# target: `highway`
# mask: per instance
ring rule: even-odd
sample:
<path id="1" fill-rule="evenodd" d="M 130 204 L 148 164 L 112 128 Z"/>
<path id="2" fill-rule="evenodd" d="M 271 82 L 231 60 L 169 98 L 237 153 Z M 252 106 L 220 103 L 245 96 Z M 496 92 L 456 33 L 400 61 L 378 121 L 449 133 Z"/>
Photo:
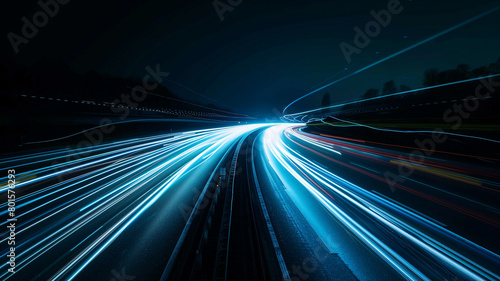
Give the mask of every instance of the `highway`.
<path id="1" fill-rule="evenodd" d="M 8 271 L 9 237 L 8 220 L 1 221 L 1 280 L 475 280 L 500 280 L 499 206 L 500 176 L 498 168 L 476 163 L 428 156 L 422 161 L 389 145 L 305 131 L 304 124 L 279 123 L 232 126 L 149 136 L 95 145 L 84 151 L 54 148 L 1 156 L 1 216 L 8 218 L 8 170 L 15 169 L 15 275 Z"/>

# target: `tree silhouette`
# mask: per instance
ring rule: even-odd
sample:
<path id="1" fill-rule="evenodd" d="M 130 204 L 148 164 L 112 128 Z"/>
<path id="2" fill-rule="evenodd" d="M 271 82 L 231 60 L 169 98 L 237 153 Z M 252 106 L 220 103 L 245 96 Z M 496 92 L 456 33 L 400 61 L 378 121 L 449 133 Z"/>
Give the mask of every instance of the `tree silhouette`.
<path id="1" fill-rule="evenodd" d="M 470 70 L 470 66 L 466 64 L 459 64 L 456 69 L 457 70 L 460 77 L 460 79 L 465 79 L 467 76 L 467 74 Z"/>
<path id="2" fill-rule="evenodd" d="M 488 71 L 492 74 L 500 74 L 500 57 L 496 62 L 489 64 L 488 69 Z"/>
<path id="3" fill-rule="evenodd" d="M 415 91 L 411 93 L 394 96 L 390 96 L 380 100 L 372 100 L 357 104 L 350 104 L 343 107 L 344 110 L 348 110 L 363 106 L 371 106 L 381 104 L 386 105 L 390 103 L 404 105 L 425 103 L 429 101 L 443 101 L 449 99 L 461 99 L 467 97 L 473 91 L 476 84 L 470 83 L 453 84 L 435 88 Z M 500 58 L 486 66 L 483 66 L 473 69 L 467 64 L 459 64 L 453 69 L 441 71 L 436 68 L 431 68 L 425 71 L 423 77 L 423 86 L 426 87 L 440 85 L 447 83 L 494 74 L 500 74 Z M 398 90 L 394 81 L 390 80 L 384 84 L 381 95 L 378 89 L 369 89 L 362 95 L 360 99 L 368 99 L 379 96 L 385 96 L 397 92 Z M 406 85 L 400 85 L 399 92 L 405 92 L 413 90 Z M 500 81 L 500 76 L 491 78 L 496 81 Z"/>
<path id="4" fill-rule="evenodd" d="M 424 73 L 424 78 L 423 85 L 427 87 L 430 86 L 436 85 L 440 82 L 438 82 L 438 78 L 439 72 L 437 68 L 433 68 L 426 70 Z"/>
<path id="5" fill-rule="evenodd" d="M 405 85 L 400 85 L 400 87 L 399 92 L 403 92 L 411 90 L 411 88 Z"/>
<path id="6" fill-rule="evenodd" d="M 321 107 L 326 107 L 331 105 L 330 96 L 330 94 L 329 93 L 325 93 L 323 96 L 321 104 Z"/>
<path id="7" fill-rule="evenodd" d="M 377 89 L 370 88 L 372 89 L 369 89 L 364 93 L 362 97 L 363 99 L 377 97 L 375 96 L 379 96 L 379 90 Z"/>
<path id="8" fill-rule="evenodd" d="M 390 80 L 385 83 L 383 88 L 382 93 L 384 96 L 387 95 L 392 94 L 397 92 L 397 88 L 393 80 Z"/>

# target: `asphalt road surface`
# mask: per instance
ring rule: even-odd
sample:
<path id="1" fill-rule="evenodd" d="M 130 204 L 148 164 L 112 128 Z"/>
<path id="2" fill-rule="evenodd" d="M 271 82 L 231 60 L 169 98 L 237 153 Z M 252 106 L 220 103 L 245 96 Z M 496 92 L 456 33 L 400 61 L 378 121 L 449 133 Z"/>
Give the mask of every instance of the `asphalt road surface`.
<path id="1" fill-rule="evenodd" d="M 71 149 L 46 149 L 2 156 L 0 162 L 2 168 L 0 213 L 5 218 L 2 223 L 0 280 L 174 280 L 175 264 L 191 255 L 206 258 L 197 261 L 199 272 L 193 272 L 193 280 L 217 280 L 220 271 L 226 280 L 409 280 L 500 280 L 499 207 L 500 175 L 499 168 L 426 156 L 419 158 L 396 150 L 389 146 L 377 145 L 359 140 L 307 133 L 297 124 L 261 124 L 199 130 L 137 138 L 95 145 L 85 150 Z M 205 253 L 178 251 L 201 242 Z M 216 191 L 206 204 L 197 204 L 210 188 Z M 8 187 L 8 170 L 14 170 L 15 186 Z M 16 254 L 11 264 L 8 255 Z"/>

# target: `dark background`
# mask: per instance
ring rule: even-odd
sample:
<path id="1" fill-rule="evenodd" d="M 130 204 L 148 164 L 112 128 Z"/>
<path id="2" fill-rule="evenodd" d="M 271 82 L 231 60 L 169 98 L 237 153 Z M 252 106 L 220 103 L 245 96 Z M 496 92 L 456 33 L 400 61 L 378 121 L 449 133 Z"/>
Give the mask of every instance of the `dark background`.
<path id="1" fill-rule="evenodd" d="M 212 103 L 254 116 L 272 118 L 293 100 L 330 81 L 333 75 L 338 74 L 337 78 L 411 45 L 496 6 L 499 1 L 400 1 L 404 11 L 393 16 L 390 24 L 381 31 L 361 53 L 352 56 L 352 62 L 348 64 L 338 45 L 344 41 L 352 45 L 355 25 L 363 28 L 372 18 L 369 11 L 386 9 L 388 1 L 280 1 L 244 0 L 230 12 L 224 13 L 224 21 L 220 20 L 211 1 L 81 1 L 73 0 L 59 7 L 59 12 L 26 44 L 21 44 L 19 53 L 15 55 L 7 37 L 9 31 L 21 35 L 22 17 L 30 19 L 40 8 L 36 1 L 4 1 L 0 10 L 2 40 L 0 44 L 2 59 L 22 66 L 62 64 L 82 75 L 91 71 L 121 77 L 144 77 L 146 66 L 160 64 L 162 70 L 172 73 L 163 85 L 180 97 L 204 103 Z M 331 93 L 331 103 L 359 98 L 368 88 L 381 88 L 386 81 L 393 80 L 399 85 L 404 84 L 413 89 L 422 86 L 423 72 L 433 66 L 441 70 L 454 68 L 462 62 L 474 68 L 496 61 L 500 55 L 499 16 L 496 12 L 371 69 L 317 93 L 293 106 L 290 112 L 318 107 L 325 92 Z"/>

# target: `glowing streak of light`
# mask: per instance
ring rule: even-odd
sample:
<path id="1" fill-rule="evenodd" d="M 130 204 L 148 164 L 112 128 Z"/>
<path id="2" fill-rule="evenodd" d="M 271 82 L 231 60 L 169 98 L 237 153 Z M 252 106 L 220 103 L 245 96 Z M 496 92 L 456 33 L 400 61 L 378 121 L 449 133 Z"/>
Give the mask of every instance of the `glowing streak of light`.
<path id="1" fill-rule="evenodd" d="M 493 8 L 469 19 L 463 22 L 449 28 L 417 43 L 375 62 L 356 71 L 332 82 L 313 91 L 312 91 L 305 95 L 296 99 L 286 106 L 283 111 L 283 115 L 285 115 L 285 111 L 293 104 L 298 101 L 323 89 L 346 79 L 364 71 L 372 67 L 390 59 L 404 53 L 428 42 L 446 34 L 481 18 L 495 12 L 500 9 L 500 5 Z"/>

